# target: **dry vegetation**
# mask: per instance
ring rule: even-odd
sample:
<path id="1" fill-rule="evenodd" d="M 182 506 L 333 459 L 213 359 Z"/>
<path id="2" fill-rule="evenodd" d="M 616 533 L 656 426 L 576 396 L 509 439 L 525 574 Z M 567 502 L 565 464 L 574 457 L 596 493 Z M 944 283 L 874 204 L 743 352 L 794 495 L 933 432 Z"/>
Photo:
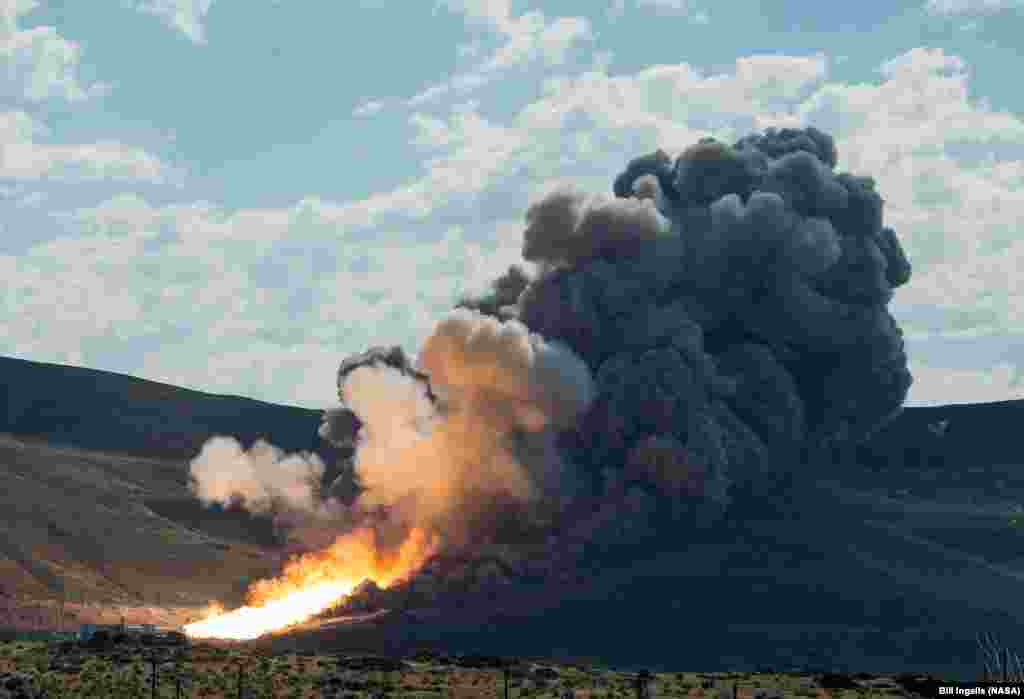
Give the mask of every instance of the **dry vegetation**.
<path id="1" fill-rule="evenodd" d="M 238 596 L 235 587 L 239 577 L 260 578 L 274 574 L 276 559 L 260 542 L 245 539 L 248 515 L 207 513 L 191 496 L 186 485 L 187 462 L 99 452 L 61 446 L 0 434 L 0 624 L 21 628 L 39 628 L 37 612 L 9 619 L 11 607 L 39 608 L 52 626 L 53 613 L 43 609 L 64 593 L 70 623 L 95 621 L 99 606 L 129 608 L 202 606 L 211 599 L 233 600 Z"/>
<path id="2" fill-rule="evenodd" d="M 157 649 L 158 678 L 156 697 L 177 697 L 176 677 L 181 677 L 180 697 L 211 699 L 237 698 L 240 667 L 244 696 L 259 699 L 290 699 L 388 697 L 504 697 L 506 672 L 494 659 L 449 658 L 425 652 L 399 661 L 380 657 L 304 654 L 262 655 L 235 644 L 224 646 L 203 643 L 180 650 Z M 53 699 L 137 699 L 151 696 L 152 650 L 120 646 L 102 651 L 85 649 L 78 644 L 13 642 L 0 645 L 0 672 L 24 672 Z M 720 674 L 681 672 L 651 674 L 647 697 L 713 697 L 717 698 L 832 697 L 839 699 L 916 696 L 909 677 L 887 678 L 864 675 L 810 675 L 759 673 Z M 631 697 L 637 695 L 637 674 L 594 667 L 517 659 L 506 664 L 510 697 Z"/>

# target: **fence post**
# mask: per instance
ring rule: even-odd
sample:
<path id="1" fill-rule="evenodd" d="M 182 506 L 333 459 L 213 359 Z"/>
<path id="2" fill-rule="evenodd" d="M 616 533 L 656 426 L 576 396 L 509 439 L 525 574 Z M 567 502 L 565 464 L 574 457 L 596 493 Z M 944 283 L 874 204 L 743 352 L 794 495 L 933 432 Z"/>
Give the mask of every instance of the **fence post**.
<path id="1" fill-rule="evenodd" d="M 154 654 L 150 656 L 152 666 L 151 685 L 151 695 L 153 699 L 157 698 L 156 697 L 157 685 L 157 662 L 156 655 Z"/>
<path id="2" fill-rule="evenodd" d="M 507 664 L 503 668 L 504 690 L 504 699 L 509 699 L 509 687 L 511 671 L 511 667 Z"/>
<path id="3" fill-rule="evenodd" d="M 642 670 L 637 675 L 635 679 L 635 686 L 637 699 L 647 699 L 648 693 L 647 695 L 648 683 L 652 678 L 650 674 L 647 670 Z"/>

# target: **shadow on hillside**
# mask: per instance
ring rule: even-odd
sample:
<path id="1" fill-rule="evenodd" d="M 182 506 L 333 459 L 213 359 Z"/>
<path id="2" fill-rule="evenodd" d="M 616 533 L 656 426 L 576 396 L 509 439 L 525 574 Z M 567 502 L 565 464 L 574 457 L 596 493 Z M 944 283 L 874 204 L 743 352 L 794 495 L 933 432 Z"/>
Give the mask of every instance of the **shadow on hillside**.
<path id="1" fill-rule="evenodd" d="M 144 505 L 157 514 L 189 528 L 197 530 L 212 537 L 264 547 L 278 547 L 282 543 L 275 532 L 273 522 L 267 517 L 255 516 L 240 508 L 228 508 L 215 504 L 207 508 L 197 499 L 170 498 L 166 499 L 147 499 L 143 501 Z"/>

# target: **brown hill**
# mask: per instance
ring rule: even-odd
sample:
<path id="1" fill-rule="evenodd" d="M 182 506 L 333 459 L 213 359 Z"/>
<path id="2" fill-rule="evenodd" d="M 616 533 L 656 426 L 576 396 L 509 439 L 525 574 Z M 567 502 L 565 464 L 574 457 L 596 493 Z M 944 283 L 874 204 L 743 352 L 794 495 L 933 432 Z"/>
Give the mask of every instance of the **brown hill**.
<path id="1" fill-rule="evenodd" d="M 1018 597 L 1024 571 L 1024 538 L 1007 517 L 1024 495 L 1024 485 L 1010 436 L 1024 403 L 908 409 L 845 465 L 822 463 L 795 485 L 788 508 L 762 508 L 739 497 L 732 517 L 701 544 L 680 550 L 665 531 L 626 567 L 594 566 L 569 578 L 562 589 L 511 590 L 504 600 L 479 600 L 469 594 L 439 601 L 434 609 L 397 610 L 346 623 L 316 622 L 298 633 L 264 643 L 381 649 L 438 644 L 452 651 L 591 657 L 613 664 L 712 670 L 761 666 L 828 665 L 833 668 L 883 672 L 912 670 L 976 676 L 975 631 L 992 631 L 1012 641 L 1024 618 Z M 196 392 L 98 371 L 4 359 L 0 361 L 0 390 L 4 391 L 0 444 L 0 574 L 5 594 L 0 605 L 12 624 L 39 625 L 38 617 L 17 617 L 17 608 L 65 596 L 73 602 L 102 602 L 107 615 L 149 610 L 163 622 L 182 621 L 211 599 L 238 602 L 245 578 L 273 575 L 281 553 L 269 523 L 245 513 L 201 508 L 186 487 L 188 461 L 211 434 L 231 434 L 248 443 L 262 436 L 289 450 L 317 448 L 335 466 L 340 454 L 317 444 L 318 412 Z M 100 608 L 73 607 L 80 619 L 100 617 Z M 948 419 L 944 434 L 933 426 Z"/>
<path id="2" fill-rule="evenodd" d="M 187 462 L 90 451 L 0 434 L 0 566 L 3 591 L 0 613 L 8 615 L 0 624 L 37 626 L 36 614 L 18 614 L 38 602 L 54 602 L 63 596 L 77 613 L 81 605 L 194 607 L 221 596 L 238 599 L 239 577 L 271 575 L 277 559 L 267 545 L 273 541 L 269 525 L 245 513 L 203 509 L 189 494 L 185 482 Z"/>

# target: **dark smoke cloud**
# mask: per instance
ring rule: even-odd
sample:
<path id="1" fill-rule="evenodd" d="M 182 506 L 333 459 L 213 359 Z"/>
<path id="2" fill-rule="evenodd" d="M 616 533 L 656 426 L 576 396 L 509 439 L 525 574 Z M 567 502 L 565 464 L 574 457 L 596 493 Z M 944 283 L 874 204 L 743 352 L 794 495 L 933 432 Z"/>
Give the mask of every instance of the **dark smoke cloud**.
<path id="1" fill-rule="evenodd" d="M 907 282 L 912 270 L 893 229 L 882 226 L 883 201 L 870 177 L 834 172 L 838 154 L 831 136 L 809 128 L 766 130 L 729 145 L 705 138 L 673 160 L 662 150 L 632 160 L 614 181 L 612 197 L 560 187 L 527 208 L 522 254 L 535 272 L 514 265 L 480 297 L 465 298 L 435 329 L 413 364 L 400 348 L 377 347 L 343 361 L 337 377 L 341 407 L 326 412 L 321 436 L 355 450 L 354 469 L 362 492 L 347 512 L 405 531 L 419 526 L 443 534 L 442 551 L 411 584 L 428 600 L 443 580 L 505 580 L 515 575 L 572 576 L 573 562 L 647 535 L 667 502 L 674 521 L 697 522 L 724 512 L 735 492 L 771 488 L 808 465 L 801 456 L 832 444 L 864 440 L 898 413 L 911 383 L 901 332 L 887 309 L 895 288 Z M 301 491 L 288 485 L 302 474 L 294 468 L 284 487 L 292 503 L 308 507 Z M 241 490 L 255 503 L 267 488 L 250 482 Z M 210 484 L 207 492 L 223 495 L 228 486 Z"/>
<path id="2" fill-rule="evenodd" d="M 664 352 L 678 347 L 682 328 L 692 338 L 683 365 L 700 378 L 669 390 L 674 402 L 668 433 L 688 443 L 692 424 L 706 424 L 708 470 L 722 474 L 758 463 L 742 452 L 792 454 L 802 445 L 864 439 L 898 412 L 911 383 L 901 333 L 886 308 L 895 287 L 909 280 L 910 266 L 892 229 L 882 227 L 883 201 L 871 178 L 832 172 L 838 157 L 832 138 L 814 128 L 771 130 L 743 138 L 731 146 L 707 138 L 684 151 L 673 165 L 663 151 L 632 160 L 615 182 L 615 195 L 627 200 L 648 197 L 670 223 L 674 238 L 651 241 L 648 229 L 636 229 L 636 240 L 606 247 L 595 257 L 553 270 L 532 282 L 520 298 L 519 317 L 532 329 L 570 345 L 598 373 L 599 397 L 595 408 L 616 413 L 609 420 L 628 427 L 604 429 L 597 441 L 615 447 L 625 437 L 628 446 L 662 427 L 640 424 L 649 412 L 641 399 L 620 396 L 618 385 L 647 385 L 643 368 L 665 363 Z M 533 235 L 561 242 L 576 229 L 578 202 L 556 191 L 532 208 L 545 211 L 549 228 Z M 705 398 L 722 377 L 734 380 L 737 390 Z M 555 246 L 555 254 L 539 262 L 561 263 L 566 256 Z M 544 250 L 543 244 L 531 240 L 523 249 Z"/>
<path id="3" fill-rule="evenodd" d="M 611 252 L 647 240 L 653 240 L 669 234 L 669 221 L 657 211 L 654 201 L 647 199 L 616 199 L 602 194 L 590 195 L 571 188 L 559 188 L 540 201 L 530 206 L 526 213 L 527 227 L 524 233 L 522 255 L 525 260 L 560 265 L 576 266 L 605 252 Z"/>
<path id="4" fill-rule="evenodd" d="M 493 282 L 489 291 L 480 297 L 463 297 L 455 307 L 471 309 L 504 320 L 510 320 L 518 317 L 518 298 L 531 281 L 530 275 L 519 265 L 512 265 L 506 272 Z"/>

